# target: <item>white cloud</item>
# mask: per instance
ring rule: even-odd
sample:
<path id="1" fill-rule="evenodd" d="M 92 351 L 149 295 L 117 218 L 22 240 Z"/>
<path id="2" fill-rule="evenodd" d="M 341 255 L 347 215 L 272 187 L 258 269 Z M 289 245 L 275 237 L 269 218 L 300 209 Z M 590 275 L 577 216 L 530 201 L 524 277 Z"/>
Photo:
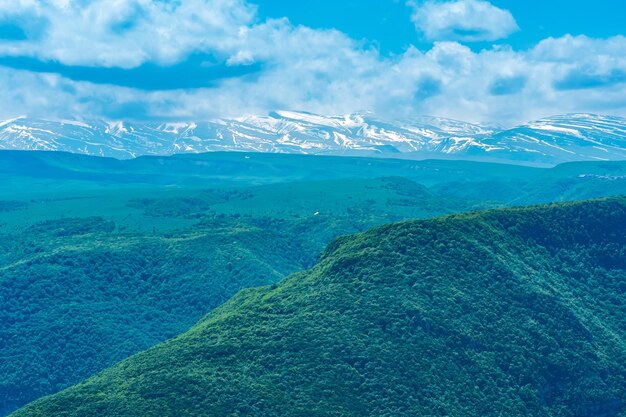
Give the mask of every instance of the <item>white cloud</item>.
<path id="1" fill-rule="evenodd" d="M 85 65 L 130 68 L 149 62 L 171 64 L 180 61 L 192 52 L 205 51 L 216 53 L 228 53 L 238 41 L 240 30 L 253 22 L 256 8 L 242 0 L 189 0 L 167 1 L 141 0 L 45 0 L 41 1 L 21 0 L 0 0 L 0 17 L 28 16 L 32 19 L 38 19 L 46 32 L 42 36 L 19 42 L 0 42 L 0 55 L 25 55 L 47 60 L 54 60 L 69 65 Z"/>
<path id="2" fill-rule="evenodd" d="M 254 113 L 261 114 L 276 109 L 293 109 L 332 114 L 370 109 L 385 116 L 436 115 L 466 120 L 510 124 L 556 113 L 575 112 L 594 112 L 626 115 L 626 38 L 621 36 L 605 39 L 567 36 L 547 39 L 526 52 L 500 46 L 477 52 L 455 41 L 435 42 L 430 50 L 422 51 L 412 47 L 399 56 L 385 57 L 336 30 L 318 30 L 291 24 L 286 18 L 258 22 L 253 9 L 241 0 L 189 0 L 174 2 L 113 1 L 105 3 L 112 9 L 96 16 L 94 10 L 106 2 L 93 2 L 79 12 L 76 1 L 37 2 L 19 1 L 50 22 L 49 32 L 56 40 L 45 39 L 23 42 L 0 42 L 0 54 L 12 48 L 16 53 L 57 60 L 69 65 L 109 65 L 131 67 L 147 62 L 170 63 L 182 60 L 194 51 L 216 49 L 231 65 L 261 62 L 265 64 L 262 71 L 249 77 L 227 79 L 210 88 L 163 91 L 148 91 L 111 85 L 72 81 L 57 74 L 42 74 L 0 67 L 0 117 L 6 118 L 25 113 L 36 115 L 70 115 L 138 118 L 149 117 L 184 119 L 198 119 Z M 123 25 L 125 18 L 136 5 L 152 8 L 131 26 Z M 80 14 L 76 28 L 59 26 L 64 13 Z M 126 30 L 111 32 L 111 21 Z M 192 6 L 201 4 L 209 8 L 195 11 Z M 0 10 L 6 10 L 7 3 L 0 0 Z M 94 32 L 85 31 L 90 22 Z"/>
<path id="3" fill-rule="evenodd" d="M 427 39 L 435 41 L 452 40 L 467 42 L 484 41 L 493 41 L 505 38 L 520 29 L 510 12 L 499 8 L 484 0 L 466 0 L 442 1 L 428 0 L 422 3 L 411 0 L 407 3 L 414 8 L 412 19 L 418 31 L 422 32 Z"/>

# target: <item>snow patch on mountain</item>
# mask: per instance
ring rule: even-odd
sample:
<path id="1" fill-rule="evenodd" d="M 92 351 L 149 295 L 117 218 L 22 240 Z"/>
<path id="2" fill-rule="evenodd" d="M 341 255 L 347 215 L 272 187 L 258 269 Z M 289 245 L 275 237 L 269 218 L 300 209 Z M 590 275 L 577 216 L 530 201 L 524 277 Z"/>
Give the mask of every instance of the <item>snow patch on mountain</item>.
<path id="1" fill-rule="evenodd" d="M 352 155 L 378 155 L 409 158 L 438 157 L 465 159 L 481 159 L 540 165 L 551 165 L 565 161 L 626 159 L 626 118 L 585 114 L 572 114 L 545 118 L 508 129 L 497 128 L 443 118 L 422 116 L 405 119 L 381 119 L 371 112 L 361 112 L 338 116 L 327 116 L 295 111 L 276 111 L 264 116 L 249 115 L 237 118 L 189 122 L 151 122 L 139 123 L 124 121 L 86 120 L 81 118 L 41 119 L 22 116 L 0 122 L 0 149 L 53 150 L 123 158 L 129 158 L 142 155 L 167 155 L 175 153 L 225 151 L 271 152 Z"/>

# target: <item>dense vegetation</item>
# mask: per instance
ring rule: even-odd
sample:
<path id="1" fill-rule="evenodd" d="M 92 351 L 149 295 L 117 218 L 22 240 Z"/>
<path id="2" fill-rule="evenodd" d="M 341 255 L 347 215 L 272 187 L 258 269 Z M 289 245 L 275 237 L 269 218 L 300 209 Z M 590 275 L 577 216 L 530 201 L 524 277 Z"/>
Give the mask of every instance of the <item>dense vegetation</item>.
<path id="1" fill-rule="evenodd" d="M 506 205 L 612 195 L 626 192 L 626 163 L 572 163 L 549 170 L 491 164 L 445 161 L 410 161 L 358 158 L 311 157 L 292 155 L 232 154 L 190 155 L 122 161 L 48 152 L 0 152 L 0 371 L 0 416 L 34 399 L 70 386 L 126 357 L 183 332 L 242 288 L 275 283 L 290 273 L 312 266 L 325 245 L 337 235 L 358 232 L 384 223 Z"/>
<path id="2" fill-rule="evenodd" d="M 562 417 L 623 416 L 626 409 L 626 230 L 626 198 L 527 208 L 502 210 L 387 225 L 356 236 L 338 238 L 329 245 L 318 264 L 307 272 L 294 274 L 277 285 L 245 290 L 207 316 L 186 333 L 132 357 L 81 384 L 35 402 L 15 413 L 14 417 L 55 416 L 236 416 L 557 416 Z"/>
<path id="3" fill-rule="evenodd" d="M 103 197 L 35 201 L 13 213 L 14 219 L 7 217 L 6 234 L 0 234 L 0 356 L 7 359 L 0 361 L 0 408 L 6 413 L 35 398 L 67 387 L 120 360 L 185 331 L 211 309 L 221 304 L 240 289 L 276 282 L 288 274 L 312 265 L 325 244 L 336 235 L 355 232 L 378 224 L 405 218 L 430 216 L 463 210 L 468 204 L 435 196 L 413 182 L 400 179 L 353 180 L 256 187 L 245 190 L 211 190 L 187 191 L 170 196 L 135 197 L 137 192 L 128 193 L 114 208 L 109 200 L 120 197 L 113 192 Z M 65 213 L 75 215 L 101 214 L 87 217 L 58 217 Z M 38 220 L 55 212 L 59 212 L 54 219 Z"/>

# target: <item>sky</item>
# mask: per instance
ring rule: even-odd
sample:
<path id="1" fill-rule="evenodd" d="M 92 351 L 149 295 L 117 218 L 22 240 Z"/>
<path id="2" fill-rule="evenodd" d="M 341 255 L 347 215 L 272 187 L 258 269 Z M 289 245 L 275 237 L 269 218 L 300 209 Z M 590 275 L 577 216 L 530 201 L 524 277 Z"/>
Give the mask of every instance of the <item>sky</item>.
<path id="1" fill-rule="evenodd" d="M 616 0 L 348 0 L 0 0 L 0 119 L 24 115 L 36 117 L 65 117 L 143 120 L 199 120 L 257 114 L 283 109 L 333 115 L 370 110 L 383 117 L 438 116 L 468 121 L 508 126 L 556 114 L 584 112 L 626 116 L 626 5 Z"/>

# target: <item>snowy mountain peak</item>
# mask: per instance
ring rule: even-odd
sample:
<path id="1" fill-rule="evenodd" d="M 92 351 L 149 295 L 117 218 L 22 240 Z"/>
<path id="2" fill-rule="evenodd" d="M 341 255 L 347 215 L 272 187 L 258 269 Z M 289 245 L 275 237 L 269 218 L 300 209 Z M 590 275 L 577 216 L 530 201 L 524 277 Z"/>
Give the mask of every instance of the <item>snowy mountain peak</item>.
<path id="1" fill-rule="evenodd" d="M 54 150 L 122 158 L 144 155 L 166 155 L 183 152 L 244 151 L 353 155 L 383 155 L 410 158 L 438 157 L 489 160 L 540 165 L 551 165 L 565 161 L 626 159 L 626 118 L 588 114 L 574 114 L 554 116 L 537 120 L 509 129 L 502 129 L 438 117 L 421 116 L 404 119 L 383 119 L 367 111 L 335 116 L 326 116 L 298 111 L 279 110 L 264 116 L 248 116 L 199 122 L 155 122 L 139 123 L 123 121 L 88 120 L 78 118 L 51 119 L 47 120 L 23 116 L 0 122 L 0 149 Z"/>

